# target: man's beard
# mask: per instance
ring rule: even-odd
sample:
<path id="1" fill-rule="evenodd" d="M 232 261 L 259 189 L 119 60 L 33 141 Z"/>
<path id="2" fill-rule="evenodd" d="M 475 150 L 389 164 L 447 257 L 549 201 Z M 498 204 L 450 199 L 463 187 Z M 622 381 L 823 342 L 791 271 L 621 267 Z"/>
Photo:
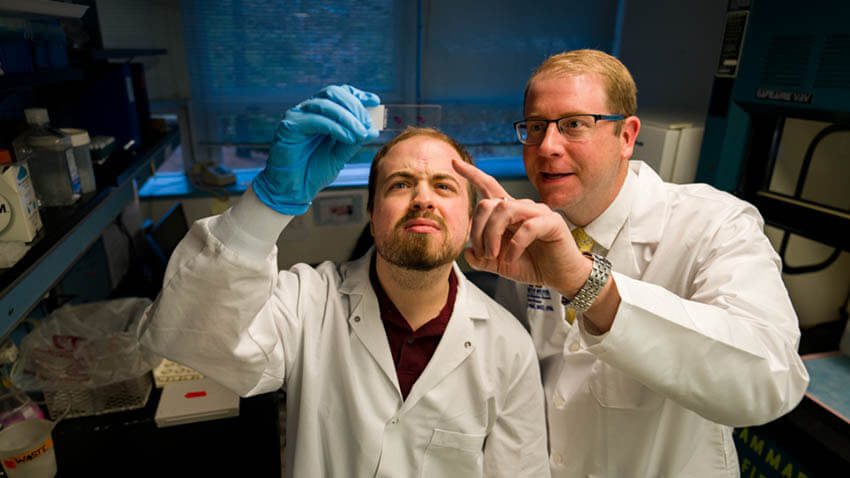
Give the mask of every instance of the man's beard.
<path id="1" fill-rule="evenodd" d="M 428 271 L 452 262 L 459 256 L 463 248 L 463 243 L 454 249 L 450 243 L 445 223 L 441 218 L 428 212 L 420 213 L 411 211 L 398 221 L 394 228 L 392 237 L 387 241 L 381 244 L 376 241 L 376 251 L 388 262 L 399 267 L 413 270 Z M 407 221 L 418 218 L 423 218 L 435 221 L 440 229 L 444 234 L 444 241 L 438 246 L 436 251 L 432 251 L 429 244 L 436 239 L 429 234 L 404 233 L 404 225 Z"/>

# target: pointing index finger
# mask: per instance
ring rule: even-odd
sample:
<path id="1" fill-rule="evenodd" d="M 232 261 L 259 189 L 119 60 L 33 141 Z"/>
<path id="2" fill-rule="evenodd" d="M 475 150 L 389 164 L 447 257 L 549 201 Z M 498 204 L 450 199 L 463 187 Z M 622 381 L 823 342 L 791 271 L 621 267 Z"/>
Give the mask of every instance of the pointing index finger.
<path id="1" fill-rule="evenodd" d="M 481 196 L 486 199 L 495 198 L 512 198 L 499 183 L 496 179 L 480 170 L 475 166 L 453 158 L 452 163 L 455 170 L 472 184 L 478 191 Z"/>

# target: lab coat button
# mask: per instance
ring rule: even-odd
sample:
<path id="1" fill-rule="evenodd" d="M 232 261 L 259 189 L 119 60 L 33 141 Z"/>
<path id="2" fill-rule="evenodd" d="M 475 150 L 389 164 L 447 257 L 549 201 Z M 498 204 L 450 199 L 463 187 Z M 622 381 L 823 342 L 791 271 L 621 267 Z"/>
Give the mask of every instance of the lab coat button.
<path id="1" fill-rule="evenodd" d="M 577 341 L 573 341 L 569 346 L 569 351 L 572 352 L 577 352 L 580 348 L 580 343 Z"/>
<path id="2" fill-rule="evenodd" d="M 399 419 L 398 418 L 394 418 L 391 420 L 391 424 L 394 425 L 398 423 Z"/>
<path id="3" fill-rule="evenodd" d="M 358 322 L 362 319 L 358 316 L 356 316 L 353 318 L 354 322 Z"/>
<path id="4" fill-rule="evenodd" d="M 464 344 L 465 349 L 466 348 L 470 348 L 472 344 L 471 343 L 470 341 L 466 341 Z"/>
<path id="5" fill-rule="evenodd" d="M 563 458 L 561 454 L 556 453 L 552 455 L 552 460 L 555 465 L 563 465 Z"/>

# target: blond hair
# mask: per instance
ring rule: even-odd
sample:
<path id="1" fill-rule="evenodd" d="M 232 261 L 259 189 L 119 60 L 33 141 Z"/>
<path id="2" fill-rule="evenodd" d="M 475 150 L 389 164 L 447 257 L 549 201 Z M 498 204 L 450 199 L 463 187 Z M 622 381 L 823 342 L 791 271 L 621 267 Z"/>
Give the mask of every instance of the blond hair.
<path id="1" fill-rule="evenodd" d="M 444 142 L 451 146 L 458 154 L 462 161 L 466 162 L 474 166 L 475 164 L 471 156 L 462 145 L 452 138 L 438 130 L 433 128 L 412 127 L 408 127 L 398 135 L 383 145 L 373 158 L 370 170 L 368 188 L 367 210 L 371 212 L 373 209 L 376 185 L 378 166 L 380 162 L 396 144 L 416 136 L 426 136 L 434 138 Z M 477 203 L 477 198 L 476 191 L 472 184 L 467 181 L 467 186 L 469 198 L 469 212 L 471 216 Z"/>
<path id="2" fill-rule="evenodd" d="M 623 63 L 613 56 L 599 50 L 587 49 L 581 49 L 556 54 L 546 59 L 533 73 L 526 84 L 524 100 L 527 100 L 528 92 L 532 83 L 536 78 L 544 76 L 570 76 L 586 74 L 597 74 L 603 79 L 607 100 L 607 107 L 610 114 L 621 114 L 628 117 L 634 115 L 637 109 L 636 86 L 633 78 Z M 622 123 L 618 123 L 617 134 Z M 597 114 L 602 112 L 592 112 Z"/>

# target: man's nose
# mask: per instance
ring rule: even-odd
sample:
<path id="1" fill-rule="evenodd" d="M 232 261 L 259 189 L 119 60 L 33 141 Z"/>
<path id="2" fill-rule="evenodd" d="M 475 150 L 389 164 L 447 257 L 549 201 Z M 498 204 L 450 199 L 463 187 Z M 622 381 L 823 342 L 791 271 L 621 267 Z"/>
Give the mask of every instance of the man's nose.
<path id="1" fill-rule="evenodd" d="M 412 206 L 414 210 L 429 210 L 434 208 L 433 201 L 433 192 L 428 186 L 419 186 L 414 189 L 414 195 L 412 201 Z"/>
<path id="2" fill-rule="evenodd" d="M 560 157 L 564 155 L 564 147 L 565 139 L 557 127 L 557 123 L 553 122 L 548 124 L 544 137 L 539 147 L 540 154 L 549 157 Z"/>

